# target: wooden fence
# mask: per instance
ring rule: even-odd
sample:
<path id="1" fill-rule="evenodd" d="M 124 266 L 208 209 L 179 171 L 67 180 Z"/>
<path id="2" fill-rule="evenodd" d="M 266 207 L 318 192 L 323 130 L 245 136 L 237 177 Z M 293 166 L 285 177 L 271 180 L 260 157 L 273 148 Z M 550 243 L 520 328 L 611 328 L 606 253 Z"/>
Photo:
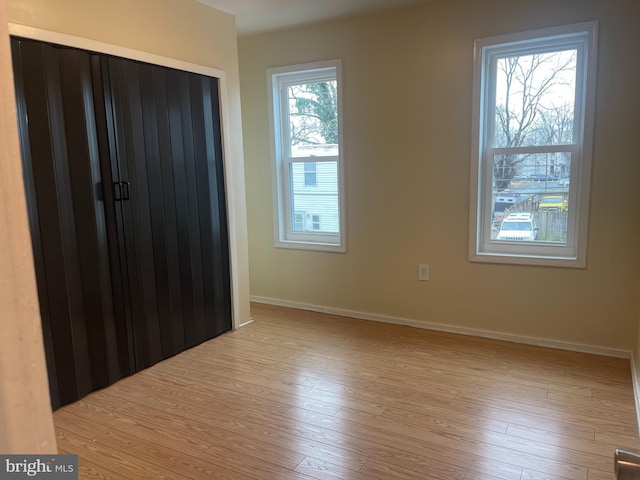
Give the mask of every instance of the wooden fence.
<path id="1" fill-rule="evenodd" d="M 536 221 L 538 232 L 537 241 L 562 242 L 566 242 L 567 236 L 567 211 L 538 211 L 539 201 L 538 195 L 533 195 L 522 202 L 516 204 L 504 211 L 504 219 L 510 213 L 517 213 L 532 212 Z"/>

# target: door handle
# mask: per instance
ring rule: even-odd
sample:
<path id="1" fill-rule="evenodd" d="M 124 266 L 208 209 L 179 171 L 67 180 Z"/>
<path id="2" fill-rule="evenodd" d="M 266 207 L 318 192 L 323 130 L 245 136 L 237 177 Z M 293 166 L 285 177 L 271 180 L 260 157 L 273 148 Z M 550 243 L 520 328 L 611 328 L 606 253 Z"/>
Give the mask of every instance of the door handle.
<path id="1" fill-rule="evenodd" d="M 122 188 L 122 199 L 125 200 L 129 200 L 130 198 L 130 183 L 128 182 L 121 182 Z"/>
<path id="2" fill-rule="evenodd" d="M 616 479 L 619 480 L 636 480 L 640 478 L 640 457 L 637 453 L 616 449 L 614 460 Z"/>
<path id="3" fill-rule="evenodd" d="M 130 200 L 130 182 L 113 182 L 114 196 L 114 200 L 119 201 Z"/>

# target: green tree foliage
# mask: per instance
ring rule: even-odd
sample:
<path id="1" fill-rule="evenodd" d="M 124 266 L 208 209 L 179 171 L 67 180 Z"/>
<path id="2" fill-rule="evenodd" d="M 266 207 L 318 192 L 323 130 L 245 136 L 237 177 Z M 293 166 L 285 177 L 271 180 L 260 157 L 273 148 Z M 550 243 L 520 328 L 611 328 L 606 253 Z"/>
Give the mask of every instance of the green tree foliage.
<path id="1" fill-rule="evenodd" d="M 309 145 L 338 144 L 337 96 L 337 86 L 335 80 L 291 86 L 289 90 L 291 129 L 291 145 Z"/>

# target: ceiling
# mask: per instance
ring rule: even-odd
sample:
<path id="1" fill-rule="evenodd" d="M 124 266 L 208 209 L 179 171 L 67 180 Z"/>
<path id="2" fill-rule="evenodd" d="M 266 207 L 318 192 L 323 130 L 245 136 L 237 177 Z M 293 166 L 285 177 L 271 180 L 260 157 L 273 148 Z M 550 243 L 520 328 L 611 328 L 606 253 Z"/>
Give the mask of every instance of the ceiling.
<path id="1" fill-rule="evenodd" d="M 236 16 L 237 31 L 239 36 L 243 36 L 293 27 L 295 26 L 321 22 L 331 19 L 379 11 L 417 4 L 424 3 L 431 0 L 197 0 L 202 3 Z"/>

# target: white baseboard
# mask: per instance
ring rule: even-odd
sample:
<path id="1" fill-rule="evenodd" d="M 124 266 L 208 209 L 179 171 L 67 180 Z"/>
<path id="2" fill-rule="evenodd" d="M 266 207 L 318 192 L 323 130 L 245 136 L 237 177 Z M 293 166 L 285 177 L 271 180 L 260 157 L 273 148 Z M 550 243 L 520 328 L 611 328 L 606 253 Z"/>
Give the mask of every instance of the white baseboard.
<path id="1" fill-rule="evenodd" d="M 249 325 L 250 324 L 254 322 L 253 318 L 251 318 L 245 322 L 242 323 L 237 326 L 234 330 L 237 330 Z"/>
<path id="2" fill-rule="evenodd" d="M 606 356 L 631 359 L 633 352 L 628 350 L 616 349 L 576 343 L 490 331 L 486 330 L 464 327 L 460 327 L 417 320 L 386 316 L 375 314 L 321 306 L 252 295 L 250 300 L 253 302 L 317 312 L 360 319 L 401 325 L 424 329 L 446 332 L 525 344 Z M 633 370 L 635 364 L 631 362 Z M 635 398 L 638 402 L 638 394 Z"/>

